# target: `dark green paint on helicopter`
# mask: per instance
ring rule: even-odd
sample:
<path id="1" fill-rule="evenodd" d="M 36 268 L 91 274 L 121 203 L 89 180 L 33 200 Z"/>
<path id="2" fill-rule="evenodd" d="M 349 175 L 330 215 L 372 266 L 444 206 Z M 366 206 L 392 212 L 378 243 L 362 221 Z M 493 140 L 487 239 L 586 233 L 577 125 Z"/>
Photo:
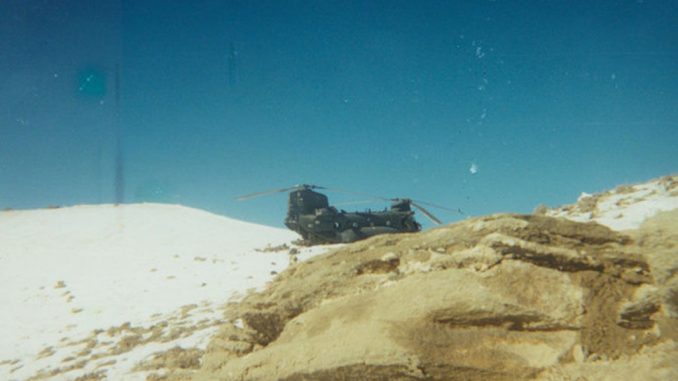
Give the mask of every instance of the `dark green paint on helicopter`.
<path id="1" fill-rule="evenodd" d="M 289 191 L 288 212 L 284 222 L 288 228 L 298 233 L 302 238 L 304 244 L 312 245 L 334 243 L 347 243 L 356 241 L 380 234 L 415 232 L 421 231 L 421 225 L 415 220 L 413 206 L 418 209 L 427 217 L 437 224 L 442 223 L 419 204 L 410 199 L 389 199 L 378 197 L 379 199 L 391 201 L 391 207 L 382 211 L 347 212 L 330 205 L 327 196 L 314 190 L 327 188 L 305 184 L 292 187 L 257 193 L 239 197 L 239 201 L 270 194 Z"/>

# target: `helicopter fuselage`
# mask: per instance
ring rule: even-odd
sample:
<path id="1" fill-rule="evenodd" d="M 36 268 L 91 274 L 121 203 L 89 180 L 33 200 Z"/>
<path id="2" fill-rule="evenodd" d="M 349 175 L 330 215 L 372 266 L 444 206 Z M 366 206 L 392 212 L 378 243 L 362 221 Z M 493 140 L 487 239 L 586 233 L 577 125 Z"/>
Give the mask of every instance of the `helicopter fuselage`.
<path id="1" fill-rule="evenodd" d="M 346 243 L 381 234 L 404 232 L 416 232 L 421 230 L 421 226 L 414 218 L 414 212 L 410 209 L 409 200 L 400 200 L 394 203 L 389 209 L 382 211 L 350 212 L 340 211 L 330 205 L 325 195 L 306 188 L 290 192 L 287 217 L 284 224 L 290 229 L 300 234 L 305 242 L 311 244 L 334 243 Z"/>

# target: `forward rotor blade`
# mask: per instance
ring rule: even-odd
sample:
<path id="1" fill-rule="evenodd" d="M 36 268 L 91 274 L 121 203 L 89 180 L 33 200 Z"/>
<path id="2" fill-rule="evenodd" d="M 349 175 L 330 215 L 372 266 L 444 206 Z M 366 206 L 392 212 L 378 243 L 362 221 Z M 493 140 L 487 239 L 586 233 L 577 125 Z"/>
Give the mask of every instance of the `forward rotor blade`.
<path id="1" fill-rule="evenodd" d="M 439 226 L 443 223 L 431 213 L 420 205 L 413 201 L 410 201 L 413 206 L 415 207 L 424 214 L 427 218 Z"/>
<path id="2" fill-rule="evenodd" d="M 236 200 L 241 201 L 248 200 L 250 199 L 273 194 L 286 192 L 303 189 L 326 189 L 325 187 L 314 185 L 303 184 L 299 184 L 294 186 L 286 188 L 277 189 L 249 194 L 237 197 Z"/>
<path id="3" fill-rule="evenodd" d="M 263 196 L 277 193 L 281 193 L 291 191 L 296 189 L 300 187 L 299 186 L 295 186 L 293 187 L 285 188 L 272 190 L 244 195 L 237 197 L 236 200 L 241 201 L 247 200 Z"/>

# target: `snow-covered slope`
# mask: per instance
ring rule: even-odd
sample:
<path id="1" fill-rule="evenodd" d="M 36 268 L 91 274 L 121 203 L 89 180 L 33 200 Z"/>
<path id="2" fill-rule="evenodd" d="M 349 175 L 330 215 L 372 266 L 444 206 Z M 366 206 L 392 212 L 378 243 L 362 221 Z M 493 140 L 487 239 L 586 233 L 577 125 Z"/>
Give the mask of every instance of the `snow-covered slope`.
<path id="1" fill-rule="evenodd" d="M 232 297 L 244 294 L 248 289 L 264 287 L 274 274 L 288 266 L 288 251 L 263 252 L 259 249 L 291 242 L 299 237 L 291 231 L 247 223 L 176 205 L 138 204 L 118 206 L 80 206 L 57 209 L 0 212 L 0 307 L 0 380 L 23 380 L 40 373 L 52 379 L 73 379 L 84 374 L 105 376 L 109 379 L 144 379 L 144 373 L 129 373 L 136 360 L 156 351 L 177 345 L 200 347 L 221 319 L 221 306 Z M 300 259 L 322 252 L 324 247 L 300 250 Z"/>
<path id="2" fill-rule="evenodd" d="M 231 298 L 241 296 L 249 289 L 265 287 L 275 273 L 287 267 L 290 257 L 287 250 L 259 250 L 291 242 L 299 237 L 291 231 L 247 223 L 176 205 L 139 204 L 118 206 L 107 205 L 24 211 L 0 211 L 0 349 L 0 380 L 25 380 L 35 376 L 50 380 L 143 380 L 152 369 L 135 369 L 136 364 L 153 356 L 176 347 L 183 362 L 200 361 L 200 354 L 222 320 L 223 305 Z M 670 176 L 641 184 L 619 187 L 610 191 L 593 195 L 583 194 L 576 204 L 542 211 L 546 215 L 584 222 L 595 221 L 617 230 L 636 228 L 646 219 L 661 211 L 678 208 L 678 176 Z M 327 247 L 297 248 L 301 260 L 325 251 Z"/>
<path id="3" fill-rule="evenodd" d="M 636 229 L 647 219 L 662 211 L 678 209 L 678 176 L 668 176 L 640 184 L 619 186 L 612 190 L 595 194 L 582 193 L 576 204 L 569 205 L 545 211 L 546 216 L 561 217 L 580 222 L 594 221 L 609 227 L 614 230 Z"/>

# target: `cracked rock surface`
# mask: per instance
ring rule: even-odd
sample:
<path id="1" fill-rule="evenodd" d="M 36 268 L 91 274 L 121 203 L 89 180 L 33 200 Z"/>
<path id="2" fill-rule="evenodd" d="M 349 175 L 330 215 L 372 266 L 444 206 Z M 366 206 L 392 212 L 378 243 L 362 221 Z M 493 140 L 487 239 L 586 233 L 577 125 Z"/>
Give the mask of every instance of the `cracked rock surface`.
<path id="1" fill-rule="evenodd" d="M 422 233 L 378 236 L 295 265 L 279 275 L 266 291 L 250 295 L 229 309 L 231 323 L 224 325 L 205 353 L 199 370 L 177 371 L 166 376 L 171 379 L 218 380 L 476 380 L 678 379 L 676 364 L 678 272 L 678 211 L 662 213 L 637 230 L 622 234 L 595 223 L 582 223 L 544 216 L 503 214 L 473 219 Z"/>

